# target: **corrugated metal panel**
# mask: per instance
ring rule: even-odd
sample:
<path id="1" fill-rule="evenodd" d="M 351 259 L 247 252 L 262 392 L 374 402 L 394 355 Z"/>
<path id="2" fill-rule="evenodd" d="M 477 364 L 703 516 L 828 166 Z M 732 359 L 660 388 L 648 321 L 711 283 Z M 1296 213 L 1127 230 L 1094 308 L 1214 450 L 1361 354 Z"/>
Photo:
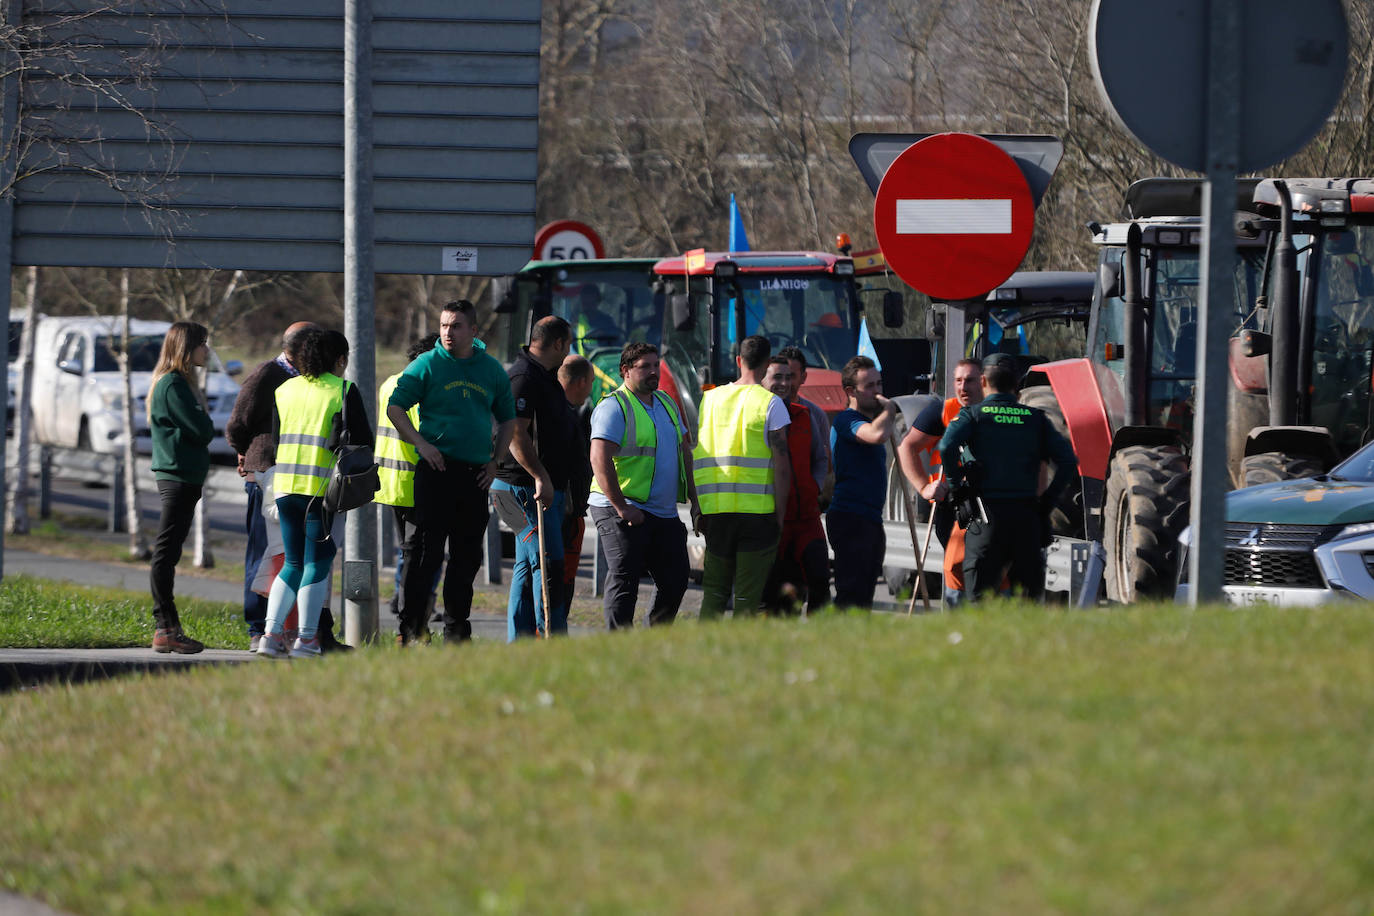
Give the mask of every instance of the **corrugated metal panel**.
<path id="1" fill-rule="evenodd" d="M 139 4 L 146 16 L 96 12 L 70 29 L 91 48 L 69 63 L 51 62 L 54 71 L 79 70 L 86 78 L 119 80 L 128 105 L 151 114 L 159 129 L 151 132 L 142 117 L 91 91 L 76 91 L 52 77 L 27 79 L 23 102 L 27 116 L 42 118 L 65 144 L 35 150 L 24 166 L 42 171 L 18 186 L 15 263 L 115 266 L 241 267 L 250 269 L 341 270 L 343 265 L 343 19 L 338 0 L 225 0 L 227 15 L 185 15 L 178 0 Z M 504 273 L 520 269 L 531 254 L 537 165 L 540 3 L 536 0 L 374 0 L 373 51 L 375 250 L 379 273 L 442 272 L 446 248 L 477 249 L 477 272 Z M 141 85 L 130 80 L 126 56 L 142 51 L 149 28 L 169 38 L 157 72 Z M 82 167 L 88 163 L 115 168 L 128 185 L 146 186 L 163 210 L 149 213 Z M 94 8 L 92 0 L 27 1 L 24 21 L 52 25 L 60 13 Z"/>

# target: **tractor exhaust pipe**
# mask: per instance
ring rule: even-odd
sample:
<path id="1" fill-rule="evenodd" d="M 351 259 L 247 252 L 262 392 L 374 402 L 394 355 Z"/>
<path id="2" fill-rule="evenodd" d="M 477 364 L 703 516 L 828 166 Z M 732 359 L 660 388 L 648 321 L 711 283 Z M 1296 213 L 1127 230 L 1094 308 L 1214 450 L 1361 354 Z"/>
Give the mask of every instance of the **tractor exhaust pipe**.
<path id="1" fill-rule="evenodd" d="M 1293 239 L 1292 204 L 1291 194 L 1284 181 L 1275 179 L 1274 185 L 1279 197 L 1281 208 L 1281 225 L 1274 249 L 1274 293 L 1271 305 L 1273 312 L 1269 388 L 1269 425 L 1274 426 L 1291 426 L 1297 424 L 1296 407 L 1298 383 L 1297 363 L 1299 352 L 1299 326 L 1296 257 Z"/>
<path id="2" fill-rule="evenodd" d="M 1132 223 L 1127 232 L 1126 249 L 1122 264 L 1126 326 L 1124 343 L 1125 347 L 1126 373 L 1125 422 L 1127 426 L 1144 426 L 1146 413 L 1145 406 L 1148 397 L 1147 386 L 1146 317 L 1141 289 L 1142 283 L 1140 263 L 1141 243 L 1141 231 L 1138 224 Z"/>

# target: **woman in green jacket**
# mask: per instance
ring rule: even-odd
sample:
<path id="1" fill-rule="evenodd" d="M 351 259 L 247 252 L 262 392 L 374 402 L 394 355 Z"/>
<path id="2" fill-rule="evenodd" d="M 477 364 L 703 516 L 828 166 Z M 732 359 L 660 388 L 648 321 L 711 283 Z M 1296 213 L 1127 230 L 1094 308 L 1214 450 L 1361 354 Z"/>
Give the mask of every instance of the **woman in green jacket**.
<path id="1" fill-rule="evenodd" d="M 161 517 L 152 555 L 150 576 L 155 627 L 152 649 L 161 653 L 193 654 L 202 651 L 205 645 L 183 633 L 173 595 L 174 575 L 210 465 L 208 446 L 216 433 L 196 376 L 208 357 L 208 329 L 193 322 L 176 322 L 165 336 L 147 402 L 147 411 L 152 437 L 152 465 L 161 502 Z"/>

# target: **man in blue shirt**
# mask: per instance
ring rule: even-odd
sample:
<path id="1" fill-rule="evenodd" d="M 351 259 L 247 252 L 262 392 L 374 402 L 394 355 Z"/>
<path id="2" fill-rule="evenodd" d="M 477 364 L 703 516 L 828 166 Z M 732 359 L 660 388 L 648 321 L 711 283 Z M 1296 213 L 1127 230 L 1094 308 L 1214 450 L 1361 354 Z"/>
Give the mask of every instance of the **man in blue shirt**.
<path id="1" fill-rule="evenodd" d="M 870 609 L 885 550 L 882 514 L 886 496 L 887 465 L 886 444 L 891 434 L 897 405 L 881 395 L 881 374 L 870 357 L 856 356 L 844 365 L 840 378 L 848 400 L 848 407 L 836 415 L 832 423 L 831 438 L 835 477 L 834 494 L 827 513 L 827 534 L 834 557 L 835 602 L 838 607 Z"/>
<path id="2" fill-rule="evenodd" d="M 690 500 L 693 519 L 700 516 L 690 472 L 692 443 L 670 398 L 658 390 L 660 363 L 656 346 L 642 342 L 630 342 L 621 350 L 620 369 L 624 384 L 601 400 L 592 415 L 590 460 L 595 481 L 588 502 L 607 567 L 604 607 L 609 630 L 632 627 L 640 578 L 647 572 L 655 582 L 656 590 L 648 619 L 650 626 L 672 623 L 687 587 L 689 569 L 685 528 L 677 514 L 678 501 Z"/>

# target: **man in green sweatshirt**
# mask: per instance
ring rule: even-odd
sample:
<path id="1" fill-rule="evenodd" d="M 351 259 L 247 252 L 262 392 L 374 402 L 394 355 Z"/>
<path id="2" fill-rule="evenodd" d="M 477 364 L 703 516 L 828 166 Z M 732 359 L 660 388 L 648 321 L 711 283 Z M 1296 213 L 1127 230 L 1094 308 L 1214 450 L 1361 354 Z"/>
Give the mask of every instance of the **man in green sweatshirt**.
<path id="1" fill-rule="evenodd" d="M 401 643 L 408 644 L 427 637 L 428 596 L 448 548 L 449 562 L 444 581 L 444 634 L 447 642 L 471 639 L 470 612 L 474 579 L 483 556 L 483 541 L 488 519 L 487 489 L 495 475 L 495 458 L 506 454 L 514 427 L 515 409 L 509 378 L 500 362 L 475 345 L 476 309 L 467 299 L 446 303 L 440 316 L 440 345 L 413 360 L 397 381 L 386 411 L 399 436 L 416 447 L 420 459 L 416 468 L 414 523 L 418 530 L 415 548 L 404 570 L 400 611 Z M 410 420 L 406 411 L 418 405 L 419 429 Z M 493 418 L 498 425 L 494 446 L 491 431 Z"/>

